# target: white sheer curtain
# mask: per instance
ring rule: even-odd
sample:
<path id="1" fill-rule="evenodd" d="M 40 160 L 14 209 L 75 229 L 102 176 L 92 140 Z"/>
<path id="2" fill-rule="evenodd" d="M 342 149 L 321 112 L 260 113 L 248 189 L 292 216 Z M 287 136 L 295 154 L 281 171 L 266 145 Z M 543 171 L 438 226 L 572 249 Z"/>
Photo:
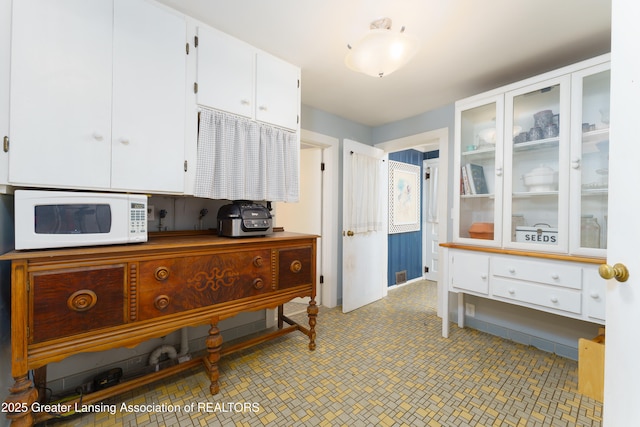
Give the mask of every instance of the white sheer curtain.
<path id="1" fill-rule="evenodd" d="M 380 230 L 382 226 L 380 209 L 381 209 L 380 193 L 382 161 L 368 156 L 356 153 L 352 153 L 350 157 L 351 164 L 350 167 L 349 185 L 352 190 L 352 196 L 348 204 L 345 208 L 347 211 L 348 224 L 346 224 L 346 228 L 357 233 L 363 233 Z"/>
<path id="2" fill-rule="evenodd" d="M 296 133 L 263 124 L 244 118 L 218 111 L 203 109 L 200 114 L 196 173 L 194 196 L 216 199 L 241 200 L 262 200 L 288 202 L 297 202 L 299 197 L 299 147 Z"/>

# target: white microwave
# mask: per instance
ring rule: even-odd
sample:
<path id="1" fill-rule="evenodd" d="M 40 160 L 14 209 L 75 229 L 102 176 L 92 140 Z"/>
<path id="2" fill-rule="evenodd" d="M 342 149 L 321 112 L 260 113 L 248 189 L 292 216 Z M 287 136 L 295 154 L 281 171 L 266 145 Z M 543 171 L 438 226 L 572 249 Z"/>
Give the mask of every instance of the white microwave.
<path id="1" fill-rule="evenodd" d="M 147 196 L 127 194 L 32 190 L 16 190 L 14 196 L 15 218 L 15 250 L 102 245 L 141 242 L 147 242 Z"/>

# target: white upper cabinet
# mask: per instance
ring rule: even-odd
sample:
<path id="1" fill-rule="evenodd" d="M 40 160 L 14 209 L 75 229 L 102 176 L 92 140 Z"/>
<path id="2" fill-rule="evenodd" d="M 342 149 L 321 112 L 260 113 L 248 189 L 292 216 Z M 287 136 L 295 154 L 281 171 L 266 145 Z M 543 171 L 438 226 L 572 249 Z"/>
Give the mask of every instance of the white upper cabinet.
<path id="1" fill-rule="evenodd" d="M 300 101 L 299 99 L 300 85 L 299 69 L 277 58 L 261 52 L 257 52 L 256 81 L 256 120 L 295 130 L 298 126 Z"/>
<path id="2" fill-rule="evenodd" d="M 199 104 L 249 118 L 253 118 L 255 107 L 254 77 L 255 59 L 255 51 L 253 47 L 216 30 L 200 25 L 197 29 L 198 40 L 197 53 L 197 81 L 198 87 L 196 97 Z"/>
<path id="3" fill-rule="evenodd" d="M 186 24 L 183 18 L 153 3 L 142 0 L 97 0 L 89 2 L 81 0 L 23 0 L 13 3 L 12 61 L 9 183 L 14 185 L 181 193 L 184 189 L 184 155 L 186 52 Z"/>
<path id="4" fill-rule="evenodd" d="M 259 50 L 241 41 L 209 27 L 199 26 L 197 30 L 198 37 L 197 58 L 197 104 L 209 107 L 292 130 L 298 130 L 300 99 L 300 73 L 299 68 Z"/>
<path id="5" fill-rule="evenodd" d="M 183 18 L 155 5 L 139 0 L 116 0 L 114 14 L 113 108 L 112 127 L 112 164 L 111 187 L 115 189 L 181 193 L 184 189 L 184 175 L 186 51 L 186 24 Z"/>
<path id="6" fill-rule="evenodd" d="M 608 201 L 608 155 L 609 135 L 608 126 L 610 66 L 606 55 L 463 100 L 456 102 L 455 152 L 456 194 L 453 206 L 454 242 L 458 243 L 542 252 L 551 252 L 602 257 L 606 255 L 606 233 Z"/>
<path id="7" fill-rule="evenodd" d="M 98 0 L 89 2 L 82 0 L 56 1 L 43 0 L 13 1 L 11 77 L 9 180 L 12 184 L 39 185 L 69 187 L 108 188 L 110 184 L 112 56 L 113 6 L 112 0 Z"/>

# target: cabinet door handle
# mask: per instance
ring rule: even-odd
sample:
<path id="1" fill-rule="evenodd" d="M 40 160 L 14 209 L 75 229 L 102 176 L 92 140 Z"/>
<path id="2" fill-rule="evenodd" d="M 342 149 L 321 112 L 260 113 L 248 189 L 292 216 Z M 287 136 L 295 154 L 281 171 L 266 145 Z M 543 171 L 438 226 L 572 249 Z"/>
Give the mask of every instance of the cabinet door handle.
<path id="1" fill-rule="evenodd" d="M 485 274 L 481 274 L 481 279 L 485 280 L 487 279 L 487 275 Z"/>
<path id="2" fill-rule="evenodd" d="M 130 144 L 130 140 L 127 138 L 120 138 L 119 140 L 121 144 L 125 145 L 129 145 Z"/>
<path id="3" fill-rule="evenodd" d="M 555 304 L 556 303 L 558 303 L 558 298 L 556 296 L 552 296 L 550 299 L 551 302 Z"/>
<path id="4" fill-rule="evenodd" d="M 558 280 L 559 278 L 559 274 L 555 273 L 551 275 L 551 278 L 554 280 Z"/>
<path id="5" fill-rule="evenodd" d="M 510 295 L 514 295 L 515 293 L 515 289 L 511 288 L 509 290 L 508 288 L 508 292 Z"/>
<path id="6" fill-rule="evenodd" d="M 246 106 L 250 105 L 250 101 L 246 99 L 243 99 L 240 101 L 241 105 L 245 105 Z"/>
<path id="7" fill-rule="evenodd" d="M 95 131 L 92 135 L 93 139 L 97 141 L 103 141 L 104 137 L 100 132 Z"/>
<path id="8" fill-rule="evenodd" d="M 590 297 L 593 299 L 598 299 L 600 298 L 599 293 L 598 293 L 594 291 L 590 293 Z"/>
<path id="9" fill-rule="evenodd" d="M 268 111 L 268 110 L 267 106 L 263 105 L 261 105 L 260 107 L 259 105 L 259 110 L 262 111 Z"/>
<path id="10" fill-rule="evenodd" d="M 514 274 L 516 273 L 516 269 L 512 267 L 508 269 L 509 273 Z"/>
<path id="11" fill-rule="evenodd" d="M 502 167 L 498 167 L 497 169 L 496 167 L 496 176 L 502 176 L 503 172 L 503 168 Z"/>
<path id="12" fill-rule="evenodd" d="M 580 159 L 578 158 L 576 158 L 571 161 L 571 167 L 574 169 L 578 169 L 580 166 Z"/>

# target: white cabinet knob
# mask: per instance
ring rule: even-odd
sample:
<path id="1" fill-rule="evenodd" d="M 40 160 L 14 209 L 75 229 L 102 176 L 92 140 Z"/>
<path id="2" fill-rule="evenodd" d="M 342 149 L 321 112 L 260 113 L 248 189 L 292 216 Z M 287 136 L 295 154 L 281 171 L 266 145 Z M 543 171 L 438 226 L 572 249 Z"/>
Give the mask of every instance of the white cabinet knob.
<path id="1" fill-rule="evenodd" d="M 593 290 L 590 294 L 590 297 L 593 299 L 598 299 L 600 298 L 599 293 L 598 293 L 594 291 Z"/>
<path id="2" fill-rule="evenodd" d="M 574 169 L 578 169 L 580 166 L 580 162 L 581 162 L 579 158 L 574 158 L 571 162 L 571 167 Z"/>
<path id="3" fill-rule="evenodd" d="M 508 288 L 508 293 L 512 295 L 516 294 L 515 293 L 515 289 L 511 288 L 509 290 Z"/>
<path id="4" fill-rule="evenodd" d="M 514 274 L 515 274 L 516 270 L 515 268 L 511 267 L 508 269 L 509 273 Z"/>
<path id="5" fill-rule="evenodd" d="M 485 274 L 481 274 L 481 276 L 480 276 L 482 280 L 486 280 L 487 279 L 487 275 Z"/>
<path id="6" fill-rule="evenodd" d="M 103 141 L 104 137 L 100 132 L 95 131 L 92 135 L 93 139 L 97 141 Z"/>
<path id="7" fill-rule="evenodd" d="M 501 167 L 499 167 L 495 169 L 496 176 L 502 176 L 503 172 L 503 168 Z"/>
<path id="8" fill-rule="evenodd" d="M 260 107 L 259 105 L 259 110 L 262 111 L 266 111 L 268 110 L 267 106 L 263 105 L 261 105 Z"/>
<path id="9" fill-rule="evenodd" d="M 556 303 L 558 303 L 558 298 L 555 296 L 551 296 L 550 301 L 555 304 Z"/>
<path id="10" fill-rule="evenodd" d="M 119 140 L 121 144 L 125 145 L 129 145 L 130 141 L 128 138 L 120 138 Z"/>
<path id="11" fill-rule="evenodd" d="M 240 101 L 241 105 L 250 105 L 250 101 L 246 99 L 243 99 Z"/>
<path id="12" fill-rule="evenodd" d="M 559 278 L 559 274 L 555 273 L 554 272 L 551 276 L 552 279 L 554 280 L 558 280 Z"/>

